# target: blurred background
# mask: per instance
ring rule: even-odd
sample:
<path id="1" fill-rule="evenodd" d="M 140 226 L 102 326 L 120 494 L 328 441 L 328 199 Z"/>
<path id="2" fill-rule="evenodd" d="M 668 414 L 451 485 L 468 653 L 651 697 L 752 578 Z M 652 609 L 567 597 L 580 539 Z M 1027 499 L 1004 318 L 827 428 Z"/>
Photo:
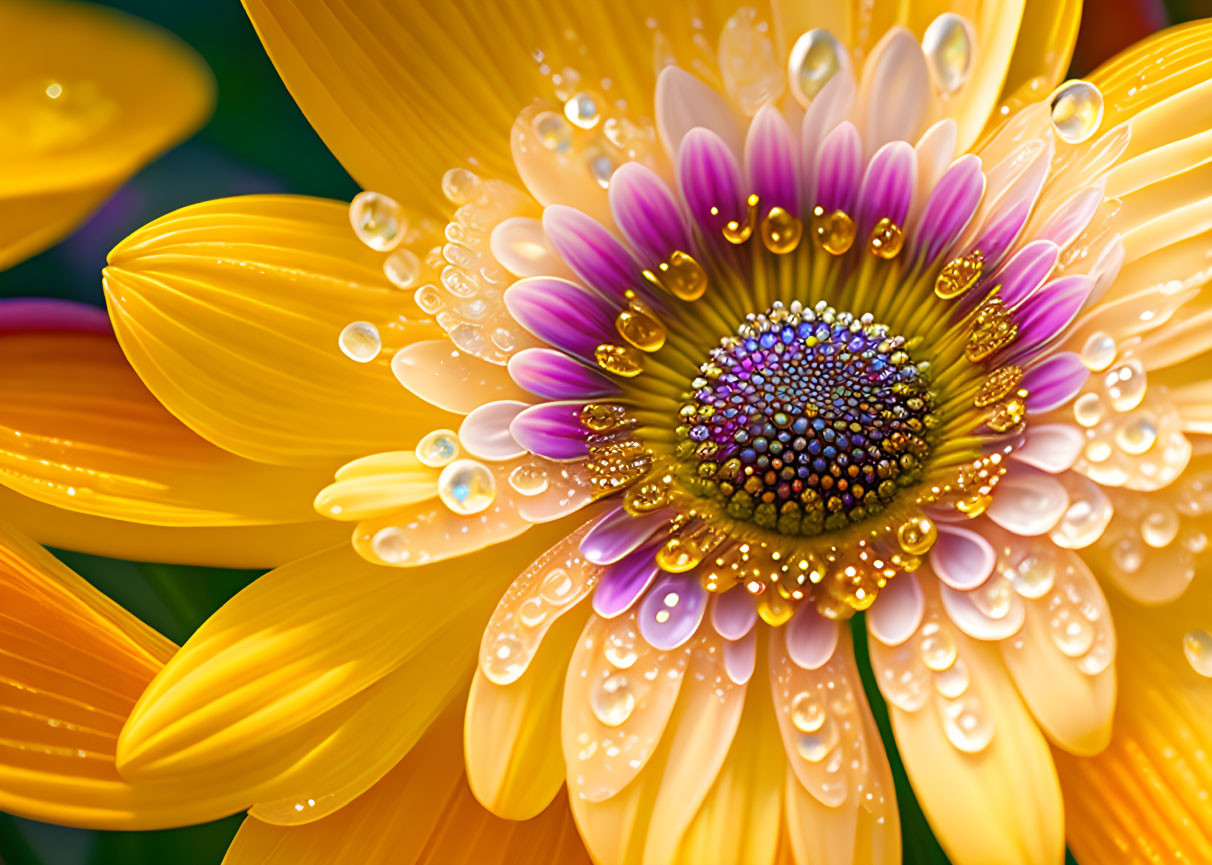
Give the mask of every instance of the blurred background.
<path id="1" fill-rule="evenodd" d="M 152 0 L 116 0 L 107 4 L 163 26 L 194 47 L 209 64 L 219 84 L 216 114 L 199 133 L 142 170 L 63 243 L 0 274 L 0 298 L 31 296 L 69 298 L 102 305 L 99 274 L 109 250 L 133 230 L 173 209 L 205 199 L 249 193 L 300 193 L 348 200 L 359 190 L 305 121 L 276 74 L 237 0 L 193 0 L 187 3 Z M 39 824 L 0 813 L 0 865 L 218 865 L 243 816 L 185 829 L 143 833 L 96 832 Z M 117 601 L 176 642 L 183 642 L 211 612 L 260 573 L 131 563 L 62 552 L 59 557 Z M 1078 77 L 1132 42 L 1167 25 L 1212 15 L 1212 0 L 1088 0 L 1070 77 Z M 936 865 L 947 862 L 919 812 L 893 752 L 899 800 L 902 804 L 906 865 Z M 886 715 L 872 682 L 867 690 L 890 749 Z"/>

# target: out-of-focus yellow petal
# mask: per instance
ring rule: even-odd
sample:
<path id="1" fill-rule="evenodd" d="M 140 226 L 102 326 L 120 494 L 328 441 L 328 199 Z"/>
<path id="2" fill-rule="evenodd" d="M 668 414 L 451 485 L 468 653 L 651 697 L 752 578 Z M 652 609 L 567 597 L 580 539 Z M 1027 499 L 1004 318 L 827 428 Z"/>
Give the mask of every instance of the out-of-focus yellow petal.
<path id="1" fill-rule="evenodd" d="M 565 520 L 536 528 L 528 540 L 404 572 L 367 563 L 346 544 L 271 572 L 237 595 L 206 622 L 148 688 L 123 732 L 119 745 L 119 766 L 130 778 L 194 779 L 208 789 L 240 790 L 276 821 L 317 819 L 370 786 L 409 749 L 453 694 L 468 683 L 483 627 L 503 587 L 535 556 L 572 527 Z M 295 813 L 292 799 L 319 803 Z"/>
<path id="2" fill-rule="evenodd" d="M 610 99 L 624 100 L 637 115 L 650 114 L 655 80 L 654 40 L 689 68 L 696 56 L 714 60 L 714 40 L 737 5 L 733 0 L 710 0 L 696 5 L 693 15 L 684 5 L 627 0 L 610 3 L 555 3 L 525 0 L 504 5 L 465 0 L 437 3 L 406 0 L 389 4 L 334 0 L 245 0 L 245 7 L 285 83 L 320 136 L 360 184 L 416 205 L 445 210 L 440 181 L 444 171 L 476 158 L 478 171 L 505 178 L 514 175 L 508 136 L 517 113 L 536 99 L 554 98 L 551 76 L 572 68 L 586 87 L 594 91 L 608 78 Z"/>
<path id="3" fill-rule="evenodd" d="M 218 527 L 162 527 L 105 518 L 64 510 L 27 497 L 0 485 L 0 514 L 32 538 L 48 546 L 115 558 L 232 568 L 271 568 L 348 540 L 348 527 L 332 521 L 310 522 L 278 525 Z"/>
<path id="4" fill-rule="evenodd" d="M 287 469 L 251 462 L 216 447 L 187 428 L 160 405 L 133 372 L 111 334 L 66 332 L 0 333 L 0 480 L 0 484 L 54 506 L 102 517 L 165 526 L 227 526 L 301 523 L 316 519 L 310 500 L 326 480 L 324 470 Z"/>
<path id="5" fill-rule="evenodd" d="M 1044 98 L 1062 78 L 1069 66 L 1073 53 L 1082 13 L 1082 0 L 1026 0 L 1017 38 L 1003 90 L 1004 96 L 1009 97 L 1022 86 L 1039 78 L 1037 90 L 1038 98 Z"/>
<path id="6" fill-rule="evenodd" d="M 1069 844 L 1079 862 L 1148 865 L 1159 862 L 1212 862 L 1212 745 L 1212 678 L 1198 675 L 1184 657 L 1184 640 L 1191 631 L 1212 631 L 1212 581 L 1202 572 L 1178 601 L 1161 607 L 1141 607 L 1113 593 L 1109 597 L 1119 639 L 1119 700 L 1109 747 L 1097 756 L 1082 758 L 1056 751 L 1055 756 L 1064 794 Z"/>
<path id="7" fill-rule="evenodd" d="M 419 313 L 409 294 L 391 288 L 381 270 L 382 258 L 356 239 L 343 203 L 295 196 L 249 196 L 208 202 L 179 210 L 140 229 L 112 251 L 103 279 L 114 328 L 130 363 L 166 407 L 205 438 L 241 456 L 273 464 L 334 466 L 345 459 L 410 445 L 435 426 L 457 426 L 453 418 L 402 389 L 390 370 L 390 357 L 403 345 L 442 333 L 435 324 L 405 319 Z M 358 320 L 377 327 L 383 347 L 375 361 L 359 364 L 345 355 L 337 343 L 343 328 Z"/>
<path id="8" fill-rule="evenodd" d="M 125 782 L 117 773 L 114 757 L 119 730 L 141 691 L 173 652 L 175 646 L 122 609 L 36 545 L 0 523 L 0 809 L 34 819 L 72 825 L 112 829 L 154 828 L 204 821 L 239 810 L 236 798 L 214 799 L 187 787 Z"/>
<path id="9" fill-rule="evenodd" d="M 6 267 L 56 242 L 147 160 L 192 133 L 210 113 L 214 98 L 212 77 L 198 55 L 165 31 L 114 10 L 90 5 L 40 0 L 4 0 L 0 5 L 0 159 L 0 267 Z"/>
<path id="10" fill-rule="evenodd" d="M 224 861 L 224 865 L 332 865 L 337 862 L 364 865 L 521 865 L 589 865 L 589 859 L 573 825 L 566 798 L 559 796 L 541 815 L 522 823 L 495 817 L 475 800 L 462 774 L 461 713 L 454 705 L 431 728 L 412 751 L 375 786 L 336 813 L 303 826 L 276 826 L 250 817 L 243 823 Z"/>

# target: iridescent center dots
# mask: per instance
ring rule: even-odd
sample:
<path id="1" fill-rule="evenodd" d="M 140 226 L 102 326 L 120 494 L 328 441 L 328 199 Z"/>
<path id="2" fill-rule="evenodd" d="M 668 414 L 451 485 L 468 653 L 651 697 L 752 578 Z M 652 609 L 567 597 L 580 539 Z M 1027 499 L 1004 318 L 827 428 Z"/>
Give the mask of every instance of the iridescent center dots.
<path id="1" fill-rule="evenodd" d="M 712 350 L 681 407 L 678 454 L 683 458 L 682 483 L 698 496 L 719 501 L 728 516 L 784 535 L 811 536 L 850 525 L 884 510 L 900 489 L 919 480 L 930 449 L 928 433 L 935 425 L 928 364 L 913 362 L 903 340 L 867 315 L 857 318 L 821 303 L 811 310 L 777 304 L 765 314 L 749 316 L 737 333 Z"/>

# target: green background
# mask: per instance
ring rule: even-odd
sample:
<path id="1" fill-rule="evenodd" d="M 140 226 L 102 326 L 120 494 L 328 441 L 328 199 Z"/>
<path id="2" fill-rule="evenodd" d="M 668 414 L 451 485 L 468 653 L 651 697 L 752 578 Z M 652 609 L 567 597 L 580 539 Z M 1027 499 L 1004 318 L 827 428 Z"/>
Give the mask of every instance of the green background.
<path id="1" fill-rule="evenodd" d="M 177 207 L 210 198 L 249 193 L 292 192 L 348 199 L 359 190 L 311 129 L 275 74 L 237 0 L 195 0 L 187 3 L 158 0 L 129 0 L 108 4 L 164 26 L 200 51 L 214 72 L 218 83 L 218 106 L 210 123 L 197 135 L 142 170 L 72 236 L 58 246 L 0 274 L 0 297 L 40 296 L 69 298 L 101 304 L 99 273 L 109 249 L 137 227 Z M 0 864 L 29 865 L 217 865 L 242 818 L 238 815 L 203 826 L 143 833 L 99 832 L 40 824 L 0 813 Z M 130 563 L 60 551 L 59 557 L 105 592 L 173 640 L 181 642 L 224 601 L 257 576 L 258 572 Z M 1212 0 L 1179 0 L 1162 7 L 1143 0 L 1087 0 L 1082 40 L 1072 74 L 1079 75 L 1105 56 L 1167 20 L 1177 22 L 1212 14 Z M 934 865 L 947 862 L 913 798 L 888 729 L 887 714 L 866 662 L 865 639 L 856 639 L 868 694 L 891 757 L 902 814 L 906 865 Z"/>

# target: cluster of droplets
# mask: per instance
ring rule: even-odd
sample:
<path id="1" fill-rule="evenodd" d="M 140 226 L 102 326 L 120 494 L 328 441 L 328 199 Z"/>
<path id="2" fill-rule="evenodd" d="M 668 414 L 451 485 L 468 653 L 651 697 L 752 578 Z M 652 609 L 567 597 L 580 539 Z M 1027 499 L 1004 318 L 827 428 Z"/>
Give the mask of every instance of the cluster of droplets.
<path id="1" fill-rule="evenodd" d="M 724 500 L 728 515 L 785 534 L 814 535 L 858 521 L 883 509 L 901 487 L 918 480 L 929 446 L 924 435 L 933 422 L 933 401 L 923 365 L 913 363 L 899 338 L 868 317 L 837 313 L 822 302 L 815 310 L 801 310 L 796 303 L 791 310 L 778 305 L 767 314 L 749 316 L 736 338 L 726 339 L 703 365 L 680 412 L 679 456 L 694 457 L 686 483 L 697 495 Z"/>

